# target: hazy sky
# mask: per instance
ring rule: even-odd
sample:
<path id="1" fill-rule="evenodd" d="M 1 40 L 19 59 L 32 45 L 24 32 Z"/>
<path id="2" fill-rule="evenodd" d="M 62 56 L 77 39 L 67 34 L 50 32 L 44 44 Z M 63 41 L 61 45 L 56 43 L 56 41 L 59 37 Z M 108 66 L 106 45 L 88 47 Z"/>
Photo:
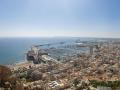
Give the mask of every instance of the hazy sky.
<path id="1" fill-rule="evenodd" d="M 0 0 L 0 37 L 44 37 L 63 36 L 71 36 L 76 37 L 74 36 L 81 37 L 119 37 L 120 39 L 120 0 Z"/>

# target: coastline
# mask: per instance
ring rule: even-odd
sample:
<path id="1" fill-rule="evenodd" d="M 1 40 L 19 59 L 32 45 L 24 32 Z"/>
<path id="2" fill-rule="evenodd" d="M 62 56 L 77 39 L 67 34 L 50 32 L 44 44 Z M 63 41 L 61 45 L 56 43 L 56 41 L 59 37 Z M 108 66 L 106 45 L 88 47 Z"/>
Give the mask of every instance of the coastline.
<path id="1" fill-rule="evenodd" d="M 21 67 L 27 67 L 33 63 L 31 62 L 26 61 L 28 60 L 22 60 L 18 62 L 16 62 L 12 64 L 4 65 L 10 68 L 11 69 L 16 69 L 16 70 Z"/>

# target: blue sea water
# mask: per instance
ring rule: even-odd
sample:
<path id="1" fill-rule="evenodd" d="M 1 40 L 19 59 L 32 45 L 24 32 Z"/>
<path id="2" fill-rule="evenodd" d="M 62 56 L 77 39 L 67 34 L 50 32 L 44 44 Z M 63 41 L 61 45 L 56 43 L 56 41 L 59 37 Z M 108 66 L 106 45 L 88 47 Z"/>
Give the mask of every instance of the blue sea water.
<path id="1" fill-rule="evenodd" d="M 47 44 L 56 43 L 63 42 L 67 42 L 71 43 L 77 40 L 86 41 L 95 40 L 95 41 L 99 39 L 101 40 L 101 38 L 87 38 L 71 37 L 52 37 L 50 38 L 0 38 L 0 64 L 4 65 L 16 63 L 17 62 L 22 62 L 20 61 L 25 60 L 25 53 L 32 47 L 30 46 L 36 45 Z"/>
<path id="2" fill-rule="evenodd" d="M 25 53 L 29 50 L 32 45 L 36 45 L 50 43 L 55 43 L 65 41 L 71 42 L 70 41 L 76 40 L 76 38 L 58 38 L 54 37 L 56 38 L 52 37 L 54 38 L 0 38 L 0 64 L 4 65 L 16 63 L 14 62 L 21 62 L 19 61 L 25 60 Z"/>

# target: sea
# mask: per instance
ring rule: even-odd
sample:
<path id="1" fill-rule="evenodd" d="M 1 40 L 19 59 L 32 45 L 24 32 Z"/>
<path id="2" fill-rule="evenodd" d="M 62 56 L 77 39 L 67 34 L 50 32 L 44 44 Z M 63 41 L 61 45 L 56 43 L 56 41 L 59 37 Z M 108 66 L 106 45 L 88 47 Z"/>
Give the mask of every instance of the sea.
<path id="1" fill-rule="evenodd" d="M 49 38 L 0 38 L 0 65 L 6 65 L 11 64 L 18 63 L 22 61 L 25 61 L 26 59 L 26 55 L 27 51 L 32 47 L 30 46 L 37 45 L 47 44 L 56 43 L 63 42 L 67 42 L 71 43 L 76 41 L 77 40 L 85 41 L 96 40 L 102 40 L 99 38 L 88 38 L 72 37 L 51 37 Z"/>
<path id="2" fill-rule="evenodd" d="M 65 41 L 69 42 L 72 42 L 76 40 L 78 38 L 70 38 L 66 37 L 68 38 L 64 37 L 60 38 L 61 37 L 51 37 L 49 38 L 0 38 L 0 65 L 6 65 L 16 63 L 20 63 L 18 62 L 25 61 L 26 59 L 26 53 L 31 47 L 31 46 L 35 45 L 48 44 L 62 42 L 67 42 Z"/>

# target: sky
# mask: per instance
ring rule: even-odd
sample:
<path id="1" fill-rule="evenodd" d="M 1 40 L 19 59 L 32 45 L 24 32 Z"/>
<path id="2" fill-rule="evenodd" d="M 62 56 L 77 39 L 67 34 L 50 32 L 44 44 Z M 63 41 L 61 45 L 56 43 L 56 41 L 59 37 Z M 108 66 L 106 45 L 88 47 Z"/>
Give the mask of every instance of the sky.
<path id="1" fill-rule="evenodd" d="M 120 38 L 120 0 L 0 0 L 0 37 L 60 37 L 105 37 Z"/>

